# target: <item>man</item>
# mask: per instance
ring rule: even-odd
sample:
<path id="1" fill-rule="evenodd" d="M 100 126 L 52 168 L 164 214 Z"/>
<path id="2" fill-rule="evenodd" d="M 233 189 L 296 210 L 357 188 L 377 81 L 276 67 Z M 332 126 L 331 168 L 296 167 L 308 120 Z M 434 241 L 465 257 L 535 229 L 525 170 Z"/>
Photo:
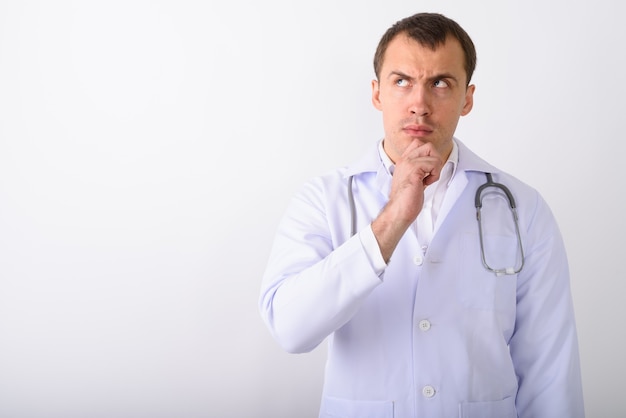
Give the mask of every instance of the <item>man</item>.
<path id="1" fill-rule="evenodd" d="M 396 22 L 382 37 L 374 58 L 376 78 L 372 83 L 372 102 L 382 114 L 385 137 L 362 161 L 309 181 L 291 203 L 279 227 L 263 281 L 259 310 L 275 339 L 289 352 L 309 352 L 328 337 L 328 356 L 320 417 L 474 417 L 487 418 L 532 417 L 571 418 L 584 416 L 577 342 L 566 255 L 559 230 L 550 210 L 538 192 L 479 158 L 453 136 L 460 117 L 471 112 L 475 87 L 470 82 L 477 58 L 470 36 L 455 22 L 439 14 L 421 13 Z M 491 185 L 480 192 L 481 218 L 477 222 L 476 195 L 489 176 L 507 187 L 511 194 Z M 517 202 L 517 226 L 509 200 Z"/>

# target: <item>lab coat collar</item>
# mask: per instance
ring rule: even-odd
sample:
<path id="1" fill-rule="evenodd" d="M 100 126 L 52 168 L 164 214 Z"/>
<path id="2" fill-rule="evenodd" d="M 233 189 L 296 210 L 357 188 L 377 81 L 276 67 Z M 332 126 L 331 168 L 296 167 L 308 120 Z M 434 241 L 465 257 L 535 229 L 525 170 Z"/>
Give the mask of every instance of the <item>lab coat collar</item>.
<path id="1" fill-rule="evenodd" d="M 365 154 L 358 160 L 348 166 L 344 174 L 345 178 L 368 172 L 377 172 L 381 170 L 385 171 L 384 165 L 380 157 L 378 149 L 378 143 L 381 141 L 377 141 L 375 145 L 368 148 Z"/>

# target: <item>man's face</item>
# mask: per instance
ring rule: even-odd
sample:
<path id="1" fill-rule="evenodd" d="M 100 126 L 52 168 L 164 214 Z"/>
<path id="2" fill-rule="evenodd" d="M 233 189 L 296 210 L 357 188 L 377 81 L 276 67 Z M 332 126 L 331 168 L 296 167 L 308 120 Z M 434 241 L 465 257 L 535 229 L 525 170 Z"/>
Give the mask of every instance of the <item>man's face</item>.
<path id="1" fill-rule="evenodd" d="M 464 53 L 458 41 L 450 37 L 434 51 L 403 34 L 399 34 L 391 41 L 385 54 L 378 80 L 372 80 L 372 101 L 375 107 L 382 112 L 385 135 L 383 148 L 392 160 L 396 163 L 410 142 L 417 141 L 421 144 L 431 143 L 445 161 L 452 149 L 452 138 L 460 117 L 469 113 L 473 104 L 474 85 L 466 87 L 466 75 L 464 67 Z"/>

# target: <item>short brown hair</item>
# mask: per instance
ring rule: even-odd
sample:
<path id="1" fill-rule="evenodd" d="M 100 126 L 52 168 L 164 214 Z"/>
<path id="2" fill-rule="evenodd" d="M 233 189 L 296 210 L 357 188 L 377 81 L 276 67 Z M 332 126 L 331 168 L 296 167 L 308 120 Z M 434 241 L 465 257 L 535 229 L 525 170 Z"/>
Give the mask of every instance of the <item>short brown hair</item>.
<path id="1" fill-rule="evenodd" d="M 397 22 L 387 30 L 380 40 L 374 58 L 374 70 L 378 80 L 384 59 L 384 56 L 390 42 L 399 34 L 405 34 L 422 45 L 427 46 L 434 50 L 439 46 L 445 43 L 446 39 L 450 36 L 458 40 L 464 52 L 465 60 L 464 66 L 467 78 L 467 84 L 468 86 L 476 66 L 476 52 L 475 47 L 471 39 L 464 29 L 457 23 L 451 19 L 437 13 L 420 13 L 407 17 Z"/>

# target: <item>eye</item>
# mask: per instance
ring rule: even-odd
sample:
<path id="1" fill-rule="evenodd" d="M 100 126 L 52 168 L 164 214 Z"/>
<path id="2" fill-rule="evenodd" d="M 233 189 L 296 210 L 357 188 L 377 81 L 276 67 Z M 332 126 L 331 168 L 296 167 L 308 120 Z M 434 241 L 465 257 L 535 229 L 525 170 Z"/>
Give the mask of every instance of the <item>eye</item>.
<path id="1" fill-rule="evenodd" d="M 395 82 L 395 84 L 399 87 L 405 87 L 409 86 L 409 84 L 408 80 L 404 79 L 397 79 Z"/>
<path id="2" fill-rule="evenodd" d="M 440 80 L 436 80 L 433 84 L 434 87 L 439 88 L 444 88 L 449 87 L 449 84 L 445 81 L 441 79 Z"/>

